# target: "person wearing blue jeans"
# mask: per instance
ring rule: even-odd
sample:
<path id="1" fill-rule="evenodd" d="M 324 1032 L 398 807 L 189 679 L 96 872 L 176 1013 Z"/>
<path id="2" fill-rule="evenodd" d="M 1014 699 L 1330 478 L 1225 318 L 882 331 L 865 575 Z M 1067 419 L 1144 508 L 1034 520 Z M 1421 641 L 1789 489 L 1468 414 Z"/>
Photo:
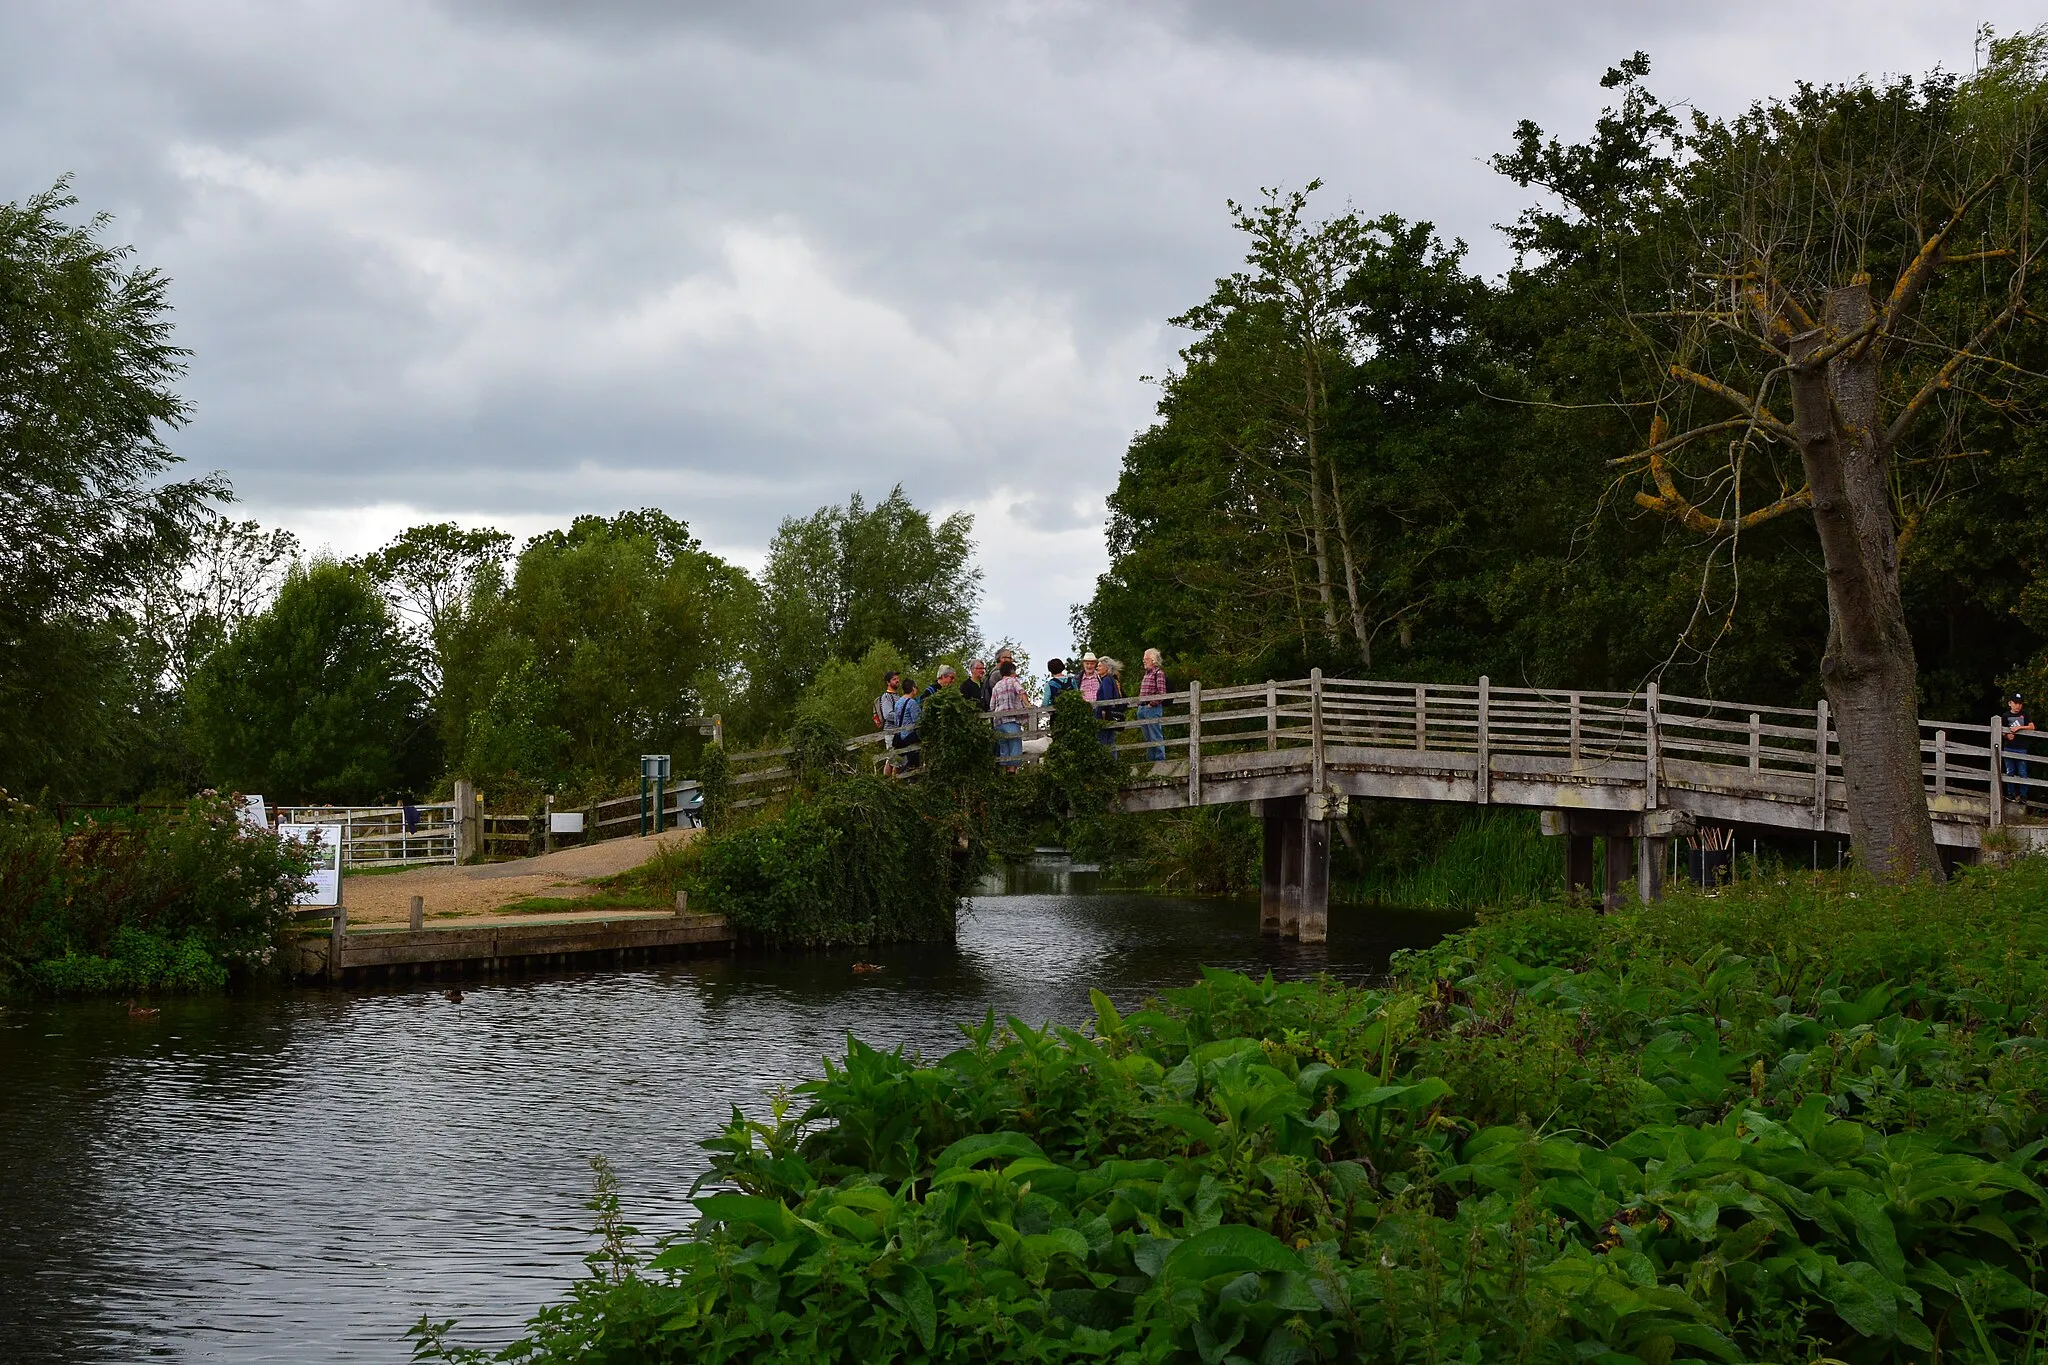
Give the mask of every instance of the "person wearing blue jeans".
<path id="1" fill-rule="evenodd" d="M 2007 697 L 2008 712 L 2004 718 L 2003 751 L 2003 771 L 2006 776 L 2025 779 L 2031 776 L 2027 759 L 2027 740 L 2036 730 L 2025 710 L 2023 695 L 2016 692 Z M 2024 802 L 2030 794 L 2028 787 L 2018 783 L 2005 783 L 2003 787 L 2005 800 Z"/>
<path id="2" fill-rule="evenodd" d="M 1166 752 L 1163 742 L 1163 703 L 1156 701 L 1147 702 L 1143 698 L 1163 696 L 1168 690 L 1162 666 L 1162 656 L 1157 648 L 1147 648 L 1143 655 L 1143 674 L 1139 689 L 1140 704 L 1136 711 L 1142 722 L 1140 729 L 1147 746 L 1146 753 L 1147 761 L 1158 762 L 1165 760 Z"/>

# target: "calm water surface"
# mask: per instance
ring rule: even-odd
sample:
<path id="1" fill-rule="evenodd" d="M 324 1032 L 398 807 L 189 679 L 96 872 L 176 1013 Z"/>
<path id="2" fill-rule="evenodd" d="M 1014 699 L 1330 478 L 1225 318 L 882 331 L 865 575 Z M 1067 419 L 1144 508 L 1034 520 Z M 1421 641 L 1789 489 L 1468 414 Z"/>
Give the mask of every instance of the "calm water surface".
<path id="1" fill-rule="evenodd" d="M 437 986 L 375 992 L 303 991 L 223 1001 L 169 1001 L 149 1023 L 105 1003 L 0 1010 L 0 1362 L 405 1360 L 404 1329 L 421 1314 L 460 1318 L 467 1343 L 497 1344 L 584 1269 L 592 1154 L 614 1162 L 630 1221 L 647 1233 L 681 1229 L 693 1215 L 683 1196 L 704 1165 L 696 1146 L 738 1105 L 760 1112 L 765 1094 L 814 1073 L 847 1034 L 940 1054 L 956 1044 L 954 1022 L 992 1011 L 1036 1022 L 1091 1019 L 1087 990 L 1098 985 L 1125 1009 L 1214 965 L 1302 978 L 1323 971 L 1359 981 L 1381 971 L 1391 949 L 1428 944 L 1456 922 L 1440 916 L 1338 909 L 1326 948 L 1262 941 L 1252 905 L 1112 895 L 1020 895 L 977 899 L 962 919 L 959 947 L 689 961 L 635 972 L 568 975 L 469 985 L 456 1005 Z M 882 963 L 882 974 L 853 975 L 856 956 Z"/>

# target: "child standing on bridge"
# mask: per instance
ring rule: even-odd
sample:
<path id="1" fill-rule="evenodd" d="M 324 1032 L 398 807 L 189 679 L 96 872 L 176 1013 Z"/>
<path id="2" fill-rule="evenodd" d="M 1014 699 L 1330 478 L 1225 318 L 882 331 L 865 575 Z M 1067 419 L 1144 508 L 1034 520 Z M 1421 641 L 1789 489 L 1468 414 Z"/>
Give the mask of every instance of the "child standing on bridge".
<path id="1" fill-rule="evenodd" d="M 2005 776 L 2025 779 L 2031 776 L 2027 759 L 2029 738 L 2037 729 L 2026 712 L 2023 695 L 2016 692 L 2008 696 L 2002 743 L 2004 757 L 2002 766 Z M 2005 783 L 2003 787 L 2005 800 L 2024 803 L 2030 794 L 2028 787 L 2017 783 Z"/>

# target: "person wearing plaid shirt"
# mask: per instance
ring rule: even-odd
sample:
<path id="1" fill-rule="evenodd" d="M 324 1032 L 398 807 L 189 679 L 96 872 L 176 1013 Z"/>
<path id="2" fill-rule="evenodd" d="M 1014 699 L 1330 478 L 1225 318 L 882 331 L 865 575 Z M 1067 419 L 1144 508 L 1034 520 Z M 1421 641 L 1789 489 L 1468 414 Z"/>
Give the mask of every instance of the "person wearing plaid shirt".
<path id="1" fill-rule="evenodd" d="M 1158 762 L 1165 760 L 1166 752 L 1163 743 L 1163 726 L 1160 719 L 1163 713 L 1163 703 L 1156 701 L 1146 702 L 1145 698 L 1162 696 L 1169 690 L 1163 670 L 1161 653 L 1155 648 L 1147 648 L 1143 655 L 1144 670 L 1138 693 L 1140 700 L 1137 713 L 1143 722 L 1141 731 L 1148 746 L 1146 752 L 1148 761 Z"/>

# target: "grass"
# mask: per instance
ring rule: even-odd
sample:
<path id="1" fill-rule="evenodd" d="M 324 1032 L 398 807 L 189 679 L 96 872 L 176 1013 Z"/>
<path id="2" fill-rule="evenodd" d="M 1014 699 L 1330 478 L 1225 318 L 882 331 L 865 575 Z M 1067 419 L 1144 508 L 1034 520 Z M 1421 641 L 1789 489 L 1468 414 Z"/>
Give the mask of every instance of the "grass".
<path id="1" fill-rule="evenodd" d="M 593 887 L 590 894 L 573 897 L 529 897 L 498 908 L 493 914 L 533 914 L 599 910 L 672 910 L 675 904 L 673 895 L 663 898 L 657 890 L 649 889 L 610 890 Z"/>

